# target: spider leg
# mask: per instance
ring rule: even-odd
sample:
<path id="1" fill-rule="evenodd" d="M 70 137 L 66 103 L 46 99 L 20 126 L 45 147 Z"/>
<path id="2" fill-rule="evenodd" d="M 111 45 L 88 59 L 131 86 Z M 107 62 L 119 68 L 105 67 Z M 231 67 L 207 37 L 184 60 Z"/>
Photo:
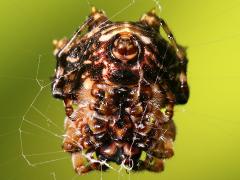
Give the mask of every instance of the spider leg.
<path id="1" fill-rule="evenodd" d="M 76 153 L 72 153 L 72 163 L 75 170 L 79 175 L 84 174 L 92 170 L 93 170 L 91 166 L 90 165 L 86 165 L 86 157 L 83 156 L 81 152 L 74 152 Z"/>
<path id="2" fill-rule="evenodd" d="M 93 6 L 91 10 L 91 15 L 90 13 L 89 17 L 92 17 L 93 21 L 89 23 L 89 30 L 93 30 L 92 29 L 102 25 L 103 24 L 107 22 L 108 22 L 109 19 L 107 17 L 104 11 L 102 10 L 97 10 L 96 7 Z"/>
<path id="3" fill-rule="evenodd" d="M 156 145 L 154 147 L 150 152 L 154 157 L 161 159 L 166 159 L 172 157 L 174 155 L 173 146 L 173 140 L 170 138 L 166 137 L 162 134 L 159 139 L 160 140 L 156 141 Z"/>
<path id="4" fill-rule="evenodd" d="M 163 29 L 171 43 L 175 51 L 178 63 L 179 73 L 177 74 L 177 78 L 180 83 L 179 85 L 180 87 L 179 91 L 176 95 L 176 98 L 177 104 L 183 104 L 187 102 L 189 97 L 189 89 L 187 81 L 187 74 L 186 76 L 187 64 L 188 60 L 187 60 L 185 52 L 185 49 L 177 44 L 176 40 L 170 29 L 163 19 L 162 18 L 158 18 L 160 19 L 160 25 Z"/>
<path id="5" fill-rule="evenodd" d="M 144 164 L 145 168 L 149 170 L 149 171 L 160 172 L 164 170 L 164 160 L 162 159 L 157 158 L 152 156 L 152 155 L 147 154 L 146 157 L 145 161 L 144 159 Z"/>
<path id="6" fill-rule="evenodd" d="M 54 50 L 53 54 L 56 56 L 60 49 L 62 49 L 65 45 L 66 47 L 67 42 L 68 44 L 68 39 L 65 37 L 59 40 L 55 40 L 57 39 L 53 40 L 52 44 L 53 43 L 55 49 Z"/>
<path id="7" fill-rule="evenodd" d="M 65 121 L 65 127 L 66 131 L 65 133 L 62 147 L 64 151 L 69 152 L 74 152 L 82 149 L 81 145 L 78 143 L 79 139 L 79 134 L 76 133 L 77 131 L 75 124 L 68 116 Z"/>
<path id="8" fill-rule="evenodd" d="M 58 41 L 56 40 L 53 41 L 54 47 L 55 45 L 54 55 L 56 55 L 60 62 L 61 61 L 61 57 L 63 54 L 68 52 L 70 48 L 74 45 L 75 42 L 81 34 L 87 27 L 90 32 L 91 29 L 101 25 L 103 23 L 108 21 L 108 19 L 103 11 L 99 10 L 98 10 L 94 7 L 92 7 L 92 10 L 88 18 L 83 25 L 80 26 L 74 34 L 72 38 L 68 40 L 64 38 Z M 77 73 L 78 72 L 74 71 L 68 74 L 63 75 L 64 73 L 64 69 L 59 67 L 56 71 L 57 76 L 55 76 L 61 80 L 57 80 L 59 81 L 63 81 L 65 77 L 65 79 L 71 79 L 71 81 L 68 81 L 64 82 L 64 92 L 58 92 L 56 87 L 54 85 L 54 89 L 56 89 L 55 94 L 55 96 L 58 96 L 58 94 L 69 94 L 72 89 L 72 85 L 74 80 L 76 75 L 77 77 Z M 73 112 L 72 102 L 72 98 L 68 96 L 69 97 L 64 97 L 64 101 L 66 116 L 70 117 Z M 62 84 L 60 83 L 53 83 L 56 84 Z M 75 59 L 71 59 L 75 61 L 76 57 Z"/>
<path id="9" fill-rule="evenodd" d="M 175 97 L 171 90 L 168 88 L 167 84 L 163 84 L 163 86 L 162 86 L 165 91 L 166 95 L 167 102 L 166 107 L 165 113 L 164 114 L 166 119 L 163 121 L 167 122 L 172 119 L 174 111 L 175 99 Z"/>
<path id="10" fill-rule="evenodd" d="M 79 174 L 83 174 L 88 172 L 92 170 L 91 167 L 86 167 L 84 164 L 85 159 L 87 159 L 80 153 L 82 152 L 74 152 L 76 153 L 72 153 L 72 163 L 75 171 Z"/>
<path id="11" fill-rule="evenodd" d="M 157 123 L 155 128 L 158 129 L 156 135 L 152 141 L 151 145 L 150 145 L 147 153 L 157 158 L 164 159 L 172 157 L 174 155 L 173 146 L 173 142 L 175 138 L 176 132 L 175 126 L 173 121 L 172 119 L 169 121 L 164 123 L 158 124 Z"/>
<path id="12" fill-rule="evenodd" d="M 73 100 L 69 98 L 65 98 L 64 100 L 65 112 L 68 117 L 70 117 L 72 115 L 73 111 L 73 105 L 72 107 L 73 103 Z"/>
<path id="13" fill-rule="evenodd" d="M 176 54 L 176 58 L 179 70 L 178 74 L 177 75 L 177 80 L 179 83 L 178 87 L 174 89 L 179 89 L 176 95 L 176 103 L 179 104 L 183 104 L 187 102 L 189 95 L 189 90 L 187 82 L 187 78 L 186 74 L 187 64 L 188 61 L 186 57 L 185 50 L 184 48 L 177 44 L 176 40 L 173 34 L 170 29 L 166 23 L 162 18 L 158 17 L 154 9 L 143 15 L 140 21 L 140 22 L 144 23 L 153 28 L 157 31 L 159 31 L 159 28 L 162 27 L 172 45 L 172 47 L 174 50 Z"/>
<path id="14" fill-rule="evenodd" d="M 72 37 L 60 51 L 58 54 L 58 58 L 60 58 L 61 57 L 63 53 L 67 52 L 76 39 L 80 36 L 83 31 L 87 28 L 90 30 L 102 24 L 103 23 L 108 21 L 108 19 L 103 11 L 99 10 L 98 10 L 94 7 L 93 6 L 90 14 L 86 21 L 79 27 Z"/>
<path id="15" fill-rule="evenodd" d="M 92 150 L 89 151 L 85 153 L 87 154 L 83 155 L 82 152 L 76 152 L 72 153 L 72 160 L 73 166 L 76 172 L 80 175 L 81 175 L 93 170 L 102 170 L 101 163 L 94 159 L 92 155 L 95 151 L 94 150 L 90 151 Z"/>
<path id="16" fill-rule="evenodd" d="M 85 152 L 82 151 L 83 148 L 81 144 L 80 136 L 77 130 L 77 128 L 75 122 L 68 118 L 66 118 L 65 126 L 66 130 L 65 137 L 63 143 L 63 147 L 64 151 L 71 153 L 73 166 L 75 170 L 78 174 L 84 174 L 92 170 L 100 170 L 101 168 L 101 164 L 97 160 L 93 158 L 93 153 L 96 152 L 92 149 L 89 149 Z M 84 147 L 85 149 L 87 148 L 85 147 Z"/>
<path id="17" fill-rule="evenodd" d="M 148 25 L 149 26 L 153 28 L 157 31 L 159 31 L 160 23 L 159 24 L 160 19 L 156 14 L 155 9 L 153 9 L 148 12 L 142 15 L 141 19 L 140 17 L 140 22 L 141 22 Z"/>

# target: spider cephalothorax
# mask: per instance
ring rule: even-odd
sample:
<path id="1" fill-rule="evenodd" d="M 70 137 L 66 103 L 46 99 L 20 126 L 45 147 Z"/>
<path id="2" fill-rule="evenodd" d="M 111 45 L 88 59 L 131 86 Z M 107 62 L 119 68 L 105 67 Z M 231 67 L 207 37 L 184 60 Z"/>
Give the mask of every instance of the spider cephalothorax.
<path id="1" fill-rule="evenodd" d="M 104 13 L 93 8 L 92 12 L 86 22 L 80 27 L 71 40 L 64 39 L 54 42 L 56 48 L 54 52 L 57 59 L 57 65 L 52 90 L 53 95 L 64 100 L 67 118 L 65 123 L 66 133 L 63 145 L 64 150 L 71 153 L 74 168 L 79 173 L 85 173 L 91 170 L 106 168 L 106 162 L 111 161 L 128 166 L 135 170 L 147 169 L 151 171 L 161 171 L 163 167 L 163 159 L 170 158 L 173 154 L 172 143 L 175 138 L 175 127 L 172 118 L 174 105 L 187 103 L 189 94 L 186 75 L 187 60 L 184 49 L 177 44 L 171 32 L 165 22 L 152 11 L 146 14 L 137 22 L 111 22 Z M 170 42 L 162 38 L 159 33 L 160 26 L 166 32 Z"/>

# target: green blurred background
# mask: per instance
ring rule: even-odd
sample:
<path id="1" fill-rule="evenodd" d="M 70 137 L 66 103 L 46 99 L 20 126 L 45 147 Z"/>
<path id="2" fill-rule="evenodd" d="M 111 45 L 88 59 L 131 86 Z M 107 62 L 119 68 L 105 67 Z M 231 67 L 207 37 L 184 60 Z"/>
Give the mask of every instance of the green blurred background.
<path id="1" fill-rule="evenodd" d="M 82 179 L 116 179 L 121 180 L 126 179 L 137 180 L 150 179 L 173 180 L 204 179 L 208 180 L 213 179 L 223 180 L 228 179 L 235 180 L 240 179 L 240 126 L 239 111 L 240 73 L 239 69 L 240 63 L 239 45 L 240 35 L 240 1 L 206 0 L 197 1 L 189 0 L 136 0 L 132 5 L 130 0 L 113 1 L 109 0 L 43 0 L 39 1 L 25 0 L 1 0 L 0 5 L 0 87 L 0 180 L 61 180 Z M 185 106 L 177 107 L 174 116 L 178 132 L 175 144 L 175 156 L 171 159 L 166 161 L 165 171 L 161 173 L 154 173 L 144 172 L 127 174 L 123 169 L 120 173 L 112 170 L 103 173 L 93 172 L 82 177 L 76 176 L 72 168 L 69 155 L 61 151 L 61 139 L 57 136 L 63 133 L 64 112 L 62 102 L 56 100 L 51 97 L 49 82 L 55 66 L 55 60 L 52 54 L 52 40 L 61 38 L 65 36 L 70 37 L 79 25 L 84 21 L 90 10 L 90 3 L 103 10 L 114 20 L 136 20 L 145 12 L 154 7 L 158 6 L 158 1 L 162 8 L 158 13 L 166 20 L 173 31 L 179 43 L 188 47 L 189 67 L 188 77 L 191 90 L 190 102 Z M 44 87 L 41 91 L 36 80 L 37 71 L 39 81 Z M 21 131 L 22 145 L 20 139 L 19 127 Z"/>

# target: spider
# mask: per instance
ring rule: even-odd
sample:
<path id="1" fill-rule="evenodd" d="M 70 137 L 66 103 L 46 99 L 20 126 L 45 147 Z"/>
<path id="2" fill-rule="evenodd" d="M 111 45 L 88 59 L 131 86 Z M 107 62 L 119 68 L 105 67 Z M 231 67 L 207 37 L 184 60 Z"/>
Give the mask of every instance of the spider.
<path id="1" fill-rule="evenodd" d="M 57 61 L 52 89 L 53 96 L 64 101 L 66 114 L 65 125 L 66 132 L 63 143 L 63 149 L 71 154 L 74 169 L 79 175 L 94 170 L 108 169 L 107 162 L 115 162 L 136 171 L 145 170 L 159 172 L 163 170 L 163 160 L 173 156 L 173 143 L 176 132 L 173 118 L 174 105 L 187 103 L 189 96 L 189 91 L 186 74 L 188 61 L 186 57 L 185 49 L 177 43 L 172 33 L 164 20 L 157 16 L 155 10 L 151 10 L 143 15 L 138 22 L 113 22 L 109 20 L 104 11 L 93 8 L 88 18 L 79 28 L 70 40 L 65 38 L 58 41 L 54 40 L 55 49 L 54 51 Z M 167 41 L 159 33 L 161 27 L 169 39 Z"/>

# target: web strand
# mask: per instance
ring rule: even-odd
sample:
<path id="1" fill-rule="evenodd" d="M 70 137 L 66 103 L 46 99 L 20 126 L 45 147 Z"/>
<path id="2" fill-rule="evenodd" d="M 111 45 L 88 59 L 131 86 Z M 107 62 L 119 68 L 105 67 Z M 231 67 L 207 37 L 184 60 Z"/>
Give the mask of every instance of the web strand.
<path id="1" fill-rule="evenodd" d="M 38 87 L 38 91 L 28 107 L 24 114 L 21 118 L 22 118 L 19 129 L 18 128 L 19 133 L 21 150 L 21 157 L 26 161 L 29 166 L 34 166 L 34 167 L 43 165 L 55 162 L 64 160 L 69 158 L 68 156 L 40 162 L 35 162 L 31 161 L 30 157 L 39 157 L 47 155 L 62 154 L 66 153 L 63 151 L 57 151 L 49 152 L 35 153 L 27 154 L 24 144 L 24 140 L 23 135 L 31 136 L 35 134 L 24 129 L 24 125 L 28 124 L 34 128 L 46 133 L 49 138 L 55 138 L 62 141 L 63 137 L 64 130 L 58 125 L 50 118 L 36 106 L 37 102 L 41 95 L 44 89 L 50 87 L 52 81 L 44 85 L 39 77 L 39 73 L 41 62 L 42 55 L 40 55 L 38 61 L 37 66 L 36 77 L 34 78 L 27 77 L 1 76 L 0 78 L 6 78 L 22 80 L 35 81 Z M 230 40 L 239 36 L 239 32 L 238 34 L 231 35 L 217 39 L 198 43 L 189 46 L 192 48 L 197 48 L 200 46 L 206 46 L 213 43 L 222 43 L 223 41 Z M 36 111 L 39 117 L 42 117 L 46 122 L 51 124 L 54 130 L 51 130 L 33 122 L 31 118 L 28 118 L 29 113 L 35 111 Z M 129 170 L 129 179 L 131 178 L 130 173 L 132 167 L 126 167 L 123 163 L 118 169 L 111 167 L 111 165 L 105 162 L 101 162 L 100 161 L 101 165 L 105 165 L 114 171 L 119 173 L 119 178 L 123 169 Z M 109 18 L 112 19 L 120 15 L 124 12 L 129 8 L 135 4 L 135 0 L 132 0 L 128 5 L 122 8 L 112 16 Z M 197 114 L 199 112 L 195 112 L 188 109 L 183 109 L 192 115 L 196 114 L 201 116 L 206 116 L 206 114 Z M 152 0 L 155 4 L 161 13 L 163 8 L 157 0 Z M 8 136 L 10 134 L 18 132 L 16 131 L 12 131 L 4 134 L 0 134 L 0 137 Z M 56 180 L 56 173 L 52 171 L 51 175 L 53 180 Z M 1 119 L 14 118 L 19 118 L 18 116 L 14 117 L 8 116 L 10 117 L 0 117 Z M 222 118 L 216 117 L 209 117 L 210 120 L 215 119 L 216 121 Z M 100 162 L 94 160 L 84 154 L 91 162 Z M 164 141 L 164 135 L 167 130 L 166 130 L 160 138 Z M 131 145 L 131 149 L 133 145 L 136 139 L 134 139 Z M 75 175 L 72 179 L 76 179 L 79 175 Z M 103 179 L 103 175 L 101 170 L 101 175 L 100 179 Z M 92 4 L 88 0 L 89 6 Z M 233 74 L 233 77 L 237 78 L 237 76 Z M 230 132 L 230 136 L 235 135 Z M 54 132 L 55 129 L 59 134 Z M 216 122 L 217 125 L 220 122 Z M 78 68 L 74 70 L 79 70 Z M 224 126 L 221 127 L 224 129 Z M 166 6 L 166 2 L 164 5 Z M 166 53 L 168 49 L 167 47 Z"/>

